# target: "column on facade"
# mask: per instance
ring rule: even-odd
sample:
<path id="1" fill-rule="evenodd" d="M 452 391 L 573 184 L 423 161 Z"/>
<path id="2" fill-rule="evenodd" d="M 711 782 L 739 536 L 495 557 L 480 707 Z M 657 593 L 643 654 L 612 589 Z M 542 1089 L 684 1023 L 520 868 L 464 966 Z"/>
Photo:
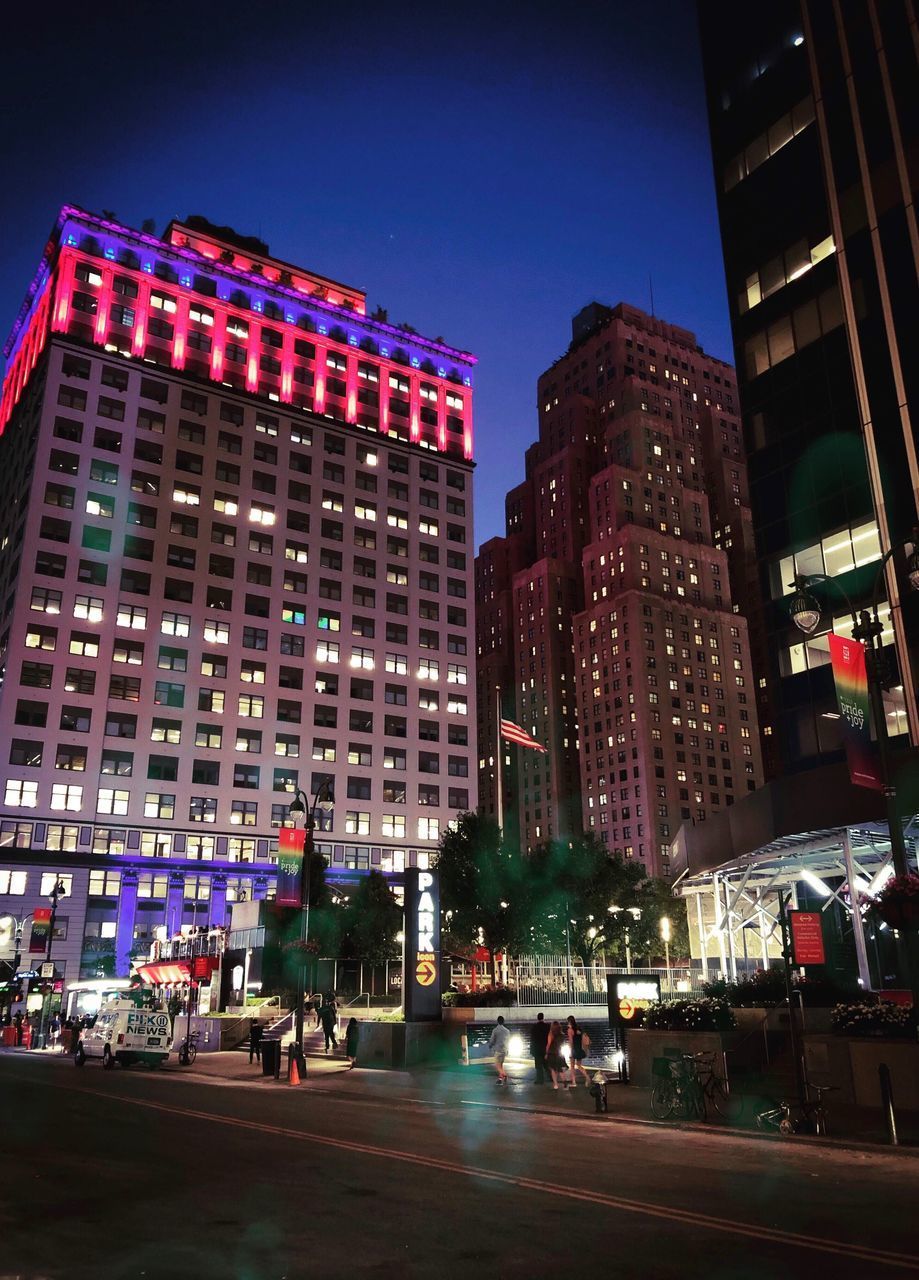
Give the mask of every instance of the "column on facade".
<path id="1" fill-rule="evenodd" d="M 189 324 L 189 298 L 180 296 L 177 300 L 177 307 L 174 320 L 174 334 L 172 348 L 172 362 L 174 369 L 184 369 L 186 361 L 188 324 Z"/>
<path id="2" fill-rule="evenodd" d="M 134 868 L 125 868 L 122 872 L 120 893 L 118 902 L 115 947 L 115 966 L 116 976 L 124 977 L 129 975 L 131 962 L 131 953 L 134 947 L 134 936 L 137 900 L 138 874 Z"/>
<path id="3" fill-rule="evenodd" d="M 146 346 L 149 312 L 150 294 L 151 290 L 149 282 L 142 276 L 138 281 L 138 291 L 134 306 L 135 320 L 132 337 L 132 354 L 136 357 L 142 358 L 145 352 Z"/>
<path id="4" fill-rule="evenodd" d="M 112 267 L 105 266 L 102 270 L 102 284 L 99 291 L 94 327 L 94 340 L 96 344 L 103 345 L 107 342 L 109 334 L 114 276 Z"/>
<path id="5" fill-rule="evenodd" d="M 223 381 L 225 362 L 227 311 L 226 307 L 218 305 L 214 307 L 214 318 L 210 365 L 210 375 L 213 380 L 218 382 Z"/>
<path id="6" fill-rule="evenodd" d="M 179 932 L 183 921 L 185 889 L 185 877 L 183 872 L 175 871 L 169 871 L 165 921 L 167 932 L 167 938 Z"/>
<path id="7" fill-rule="evenodd" d="M 261 323 L 250 319 L 249 324 L 249 334 L 246 373 L 246 390 L 250 392 L 257 392 L 259 380 L 259 368 L 261 349 Z"/>
<path id="8" fill-rule="evenodd" d="M 66 249 L 61 251 L 56 270 L 55 299 L 52 327 L 55 332 L 65 332 L 68 324 L 72 299 L 75 262 L 75 257 L 73 251 Z"/>
<path id="9" fill-rule="evenodd" d="M 325 409 L 327 369 L 327 346 L 316 340 L 315 347 L 314 412 L 323 413 Z"/>
<path id="10" fill-rule="evenodd" d="M 420 375 L 415 371 L 411 371 L 410 376 L 410 438 L 413 443 L 419 442 L 421 432 L 420 413 Z"/>
<path id="11" fill-rule="evenodd" d="M 289 324 L 285 324 L 282 333 L 282 345 L 280 391 L 280 398 L 283 403 L 291 403 L 293 394 L 294 344 L 294 328 Z"/>
<path id="12" fill-rule="evenodd" d="M 209 921 L 211 927 L 222 927 L 228 924 L 227 897 L 227 875 L 220 873 L 215 873 L 211 878 L 210 907 Z"/>

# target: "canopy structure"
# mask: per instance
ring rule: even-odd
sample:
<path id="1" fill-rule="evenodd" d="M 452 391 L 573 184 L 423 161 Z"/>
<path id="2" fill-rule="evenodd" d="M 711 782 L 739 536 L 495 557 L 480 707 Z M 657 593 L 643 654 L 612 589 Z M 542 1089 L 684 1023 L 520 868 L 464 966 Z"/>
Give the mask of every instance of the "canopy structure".
<path id="1" fill-rule="evenodd" d="M 866 989 L 872 988 L 860 897 L 876 893 L 893 871 L 889 832 L 886 822 L 871 821 L 778 837 L 750 851 L 734 855 L 721 864 L 692 874 L 684 873 L 675 889 L 688 900 L 689 917 L 699 936 L 704 977 L 709 973 L 708 949 L 716 939 L 721 962 L 721 972 L 736 980 L 738 969 L 738 938 L 746 955 L 746 930 L 753 930 L 758 938 L 763 963 L 766 968 L 780 936 L 778 895 L 781 890 L 789 894 L 792 908 L 798 905 L 798 887 L 803 881 L 821 897 L 821 911 L 838 902 L 851 917 L 860 983 Z M 919 833 L 919 815 L 912 815 L 903 825 L 909 860 L 915 866 Z"/>
<path id="2" fill-rule="evenodd" d="M 191 978 L 191 972 L 189 964 L 182 962 L 171 962 L 144 964 L 138 966 L 137 971 L 144 982 L 156 986 L 175 985 L 189 982 Z"/>

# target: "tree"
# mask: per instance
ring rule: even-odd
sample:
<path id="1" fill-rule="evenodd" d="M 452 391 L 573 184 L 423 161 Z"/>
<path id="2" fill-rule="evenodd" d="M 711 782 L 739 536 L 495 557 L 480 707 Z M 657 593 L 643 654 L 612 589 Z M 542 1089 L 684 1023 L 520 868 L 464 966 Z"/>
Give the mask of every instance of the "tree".
<path id="1" fill-rule="evenodd" d="M 643 880 L 640 886 L 636 904 L 641 910 L 641 917 L 631 925 L 631 948 L 634 953 L 659 958 L 664 955 L 664 946 L 660 930 L 662 917 L 669 917 L 671 924 L 670 955 L 675 958 L 684 958 L 690 955 L 688 924 L 685 900 L 674 896 L 669 882 L 660 878 L 653 877 Z"/>
<path id="2" fill-rule="evenodd" d="M 400 947 L 395 938 L 402 928 L 403 914 L 383 874 L 374 870 L 361 881 L 352 895 L 344 912 L 345 945 L 354 956 L 372 965 L 381 964 L 398 956 Z"/>
<path id="3" fill-rule="evenodd" d="M 618 940 L 620 913 L 612 913 L 610 907 L 627 908 L 635 903 L 638 885 L 643 875 L 642 868 L 610 854 L 595 836 L 589 834 L 567 841 L 551 841 L 536 848 L 530 858 L 542 925 L 554 950 L 563 951 L 568 947 L 587 966 Z"/>
<path id="4" fill-rule="evenodd" d="M 493 955 L 497 952 L 511 953 L 533 949 L 533 929 L 536 910 L 530 864 L 517 848 L 504 842 L 497 824 L 480 814 L 465 813 L 442 838 L 437 863 L 440 879 L 441 902 L 449 941 L 456 949 L 470 951 L 483 944 Z"/>

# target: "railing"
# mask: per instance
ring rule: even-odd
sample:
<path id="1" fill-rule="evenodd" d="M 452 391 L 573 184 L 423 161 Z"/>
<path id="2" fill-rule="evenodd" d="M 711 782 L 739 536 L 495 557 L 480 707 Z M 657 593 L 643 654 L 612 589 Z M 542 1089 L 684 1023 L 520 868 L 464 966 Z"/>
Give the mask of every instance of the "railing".
<path id="1" fill-rule="evenodd" d="M 629 973 L 660 978 L 662 999 L 692 998 L 702 994 L 701 972 L 685 967 L 634 967 L 630 969 L 596 963 L 588 966 L 578 963 L 569 965 L 565 957 L 535 956 L 518 958 L 509 962 L 507 985 L 514 992 L 518 1006 L 532 1007 L 538 1005 L 565 1004 L 574 1006 L 607 1005 L 607 976 Z"/>

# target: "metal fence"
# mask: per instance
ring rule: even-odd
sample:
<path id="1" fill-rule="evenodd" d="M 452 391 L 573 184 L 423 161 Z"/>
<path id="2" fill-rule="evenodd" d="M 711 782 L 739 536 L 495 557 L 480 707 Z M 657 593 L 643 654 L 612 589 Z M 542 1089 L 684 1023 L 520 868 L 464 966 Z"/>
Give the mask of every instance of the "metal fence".
<path id="1" fill-rule="evenodd" d="M 635 967 L 629 970 L 622 967 L 599 964 L 585 965 L 575 962 L 569 965 L 566 957 L 548 956 L 531 956 L 509 961 L 508 984 L 516 993 L 518 1005 L 531 1007 L 542 1004 L 562 1003 L 577 1006 L 607 1004 L 607 975 L 630 973 L 660 977 L 663 998 L 688 998 L 701 995 L 701 972 L 683 967 L 670 969 Z"/>

